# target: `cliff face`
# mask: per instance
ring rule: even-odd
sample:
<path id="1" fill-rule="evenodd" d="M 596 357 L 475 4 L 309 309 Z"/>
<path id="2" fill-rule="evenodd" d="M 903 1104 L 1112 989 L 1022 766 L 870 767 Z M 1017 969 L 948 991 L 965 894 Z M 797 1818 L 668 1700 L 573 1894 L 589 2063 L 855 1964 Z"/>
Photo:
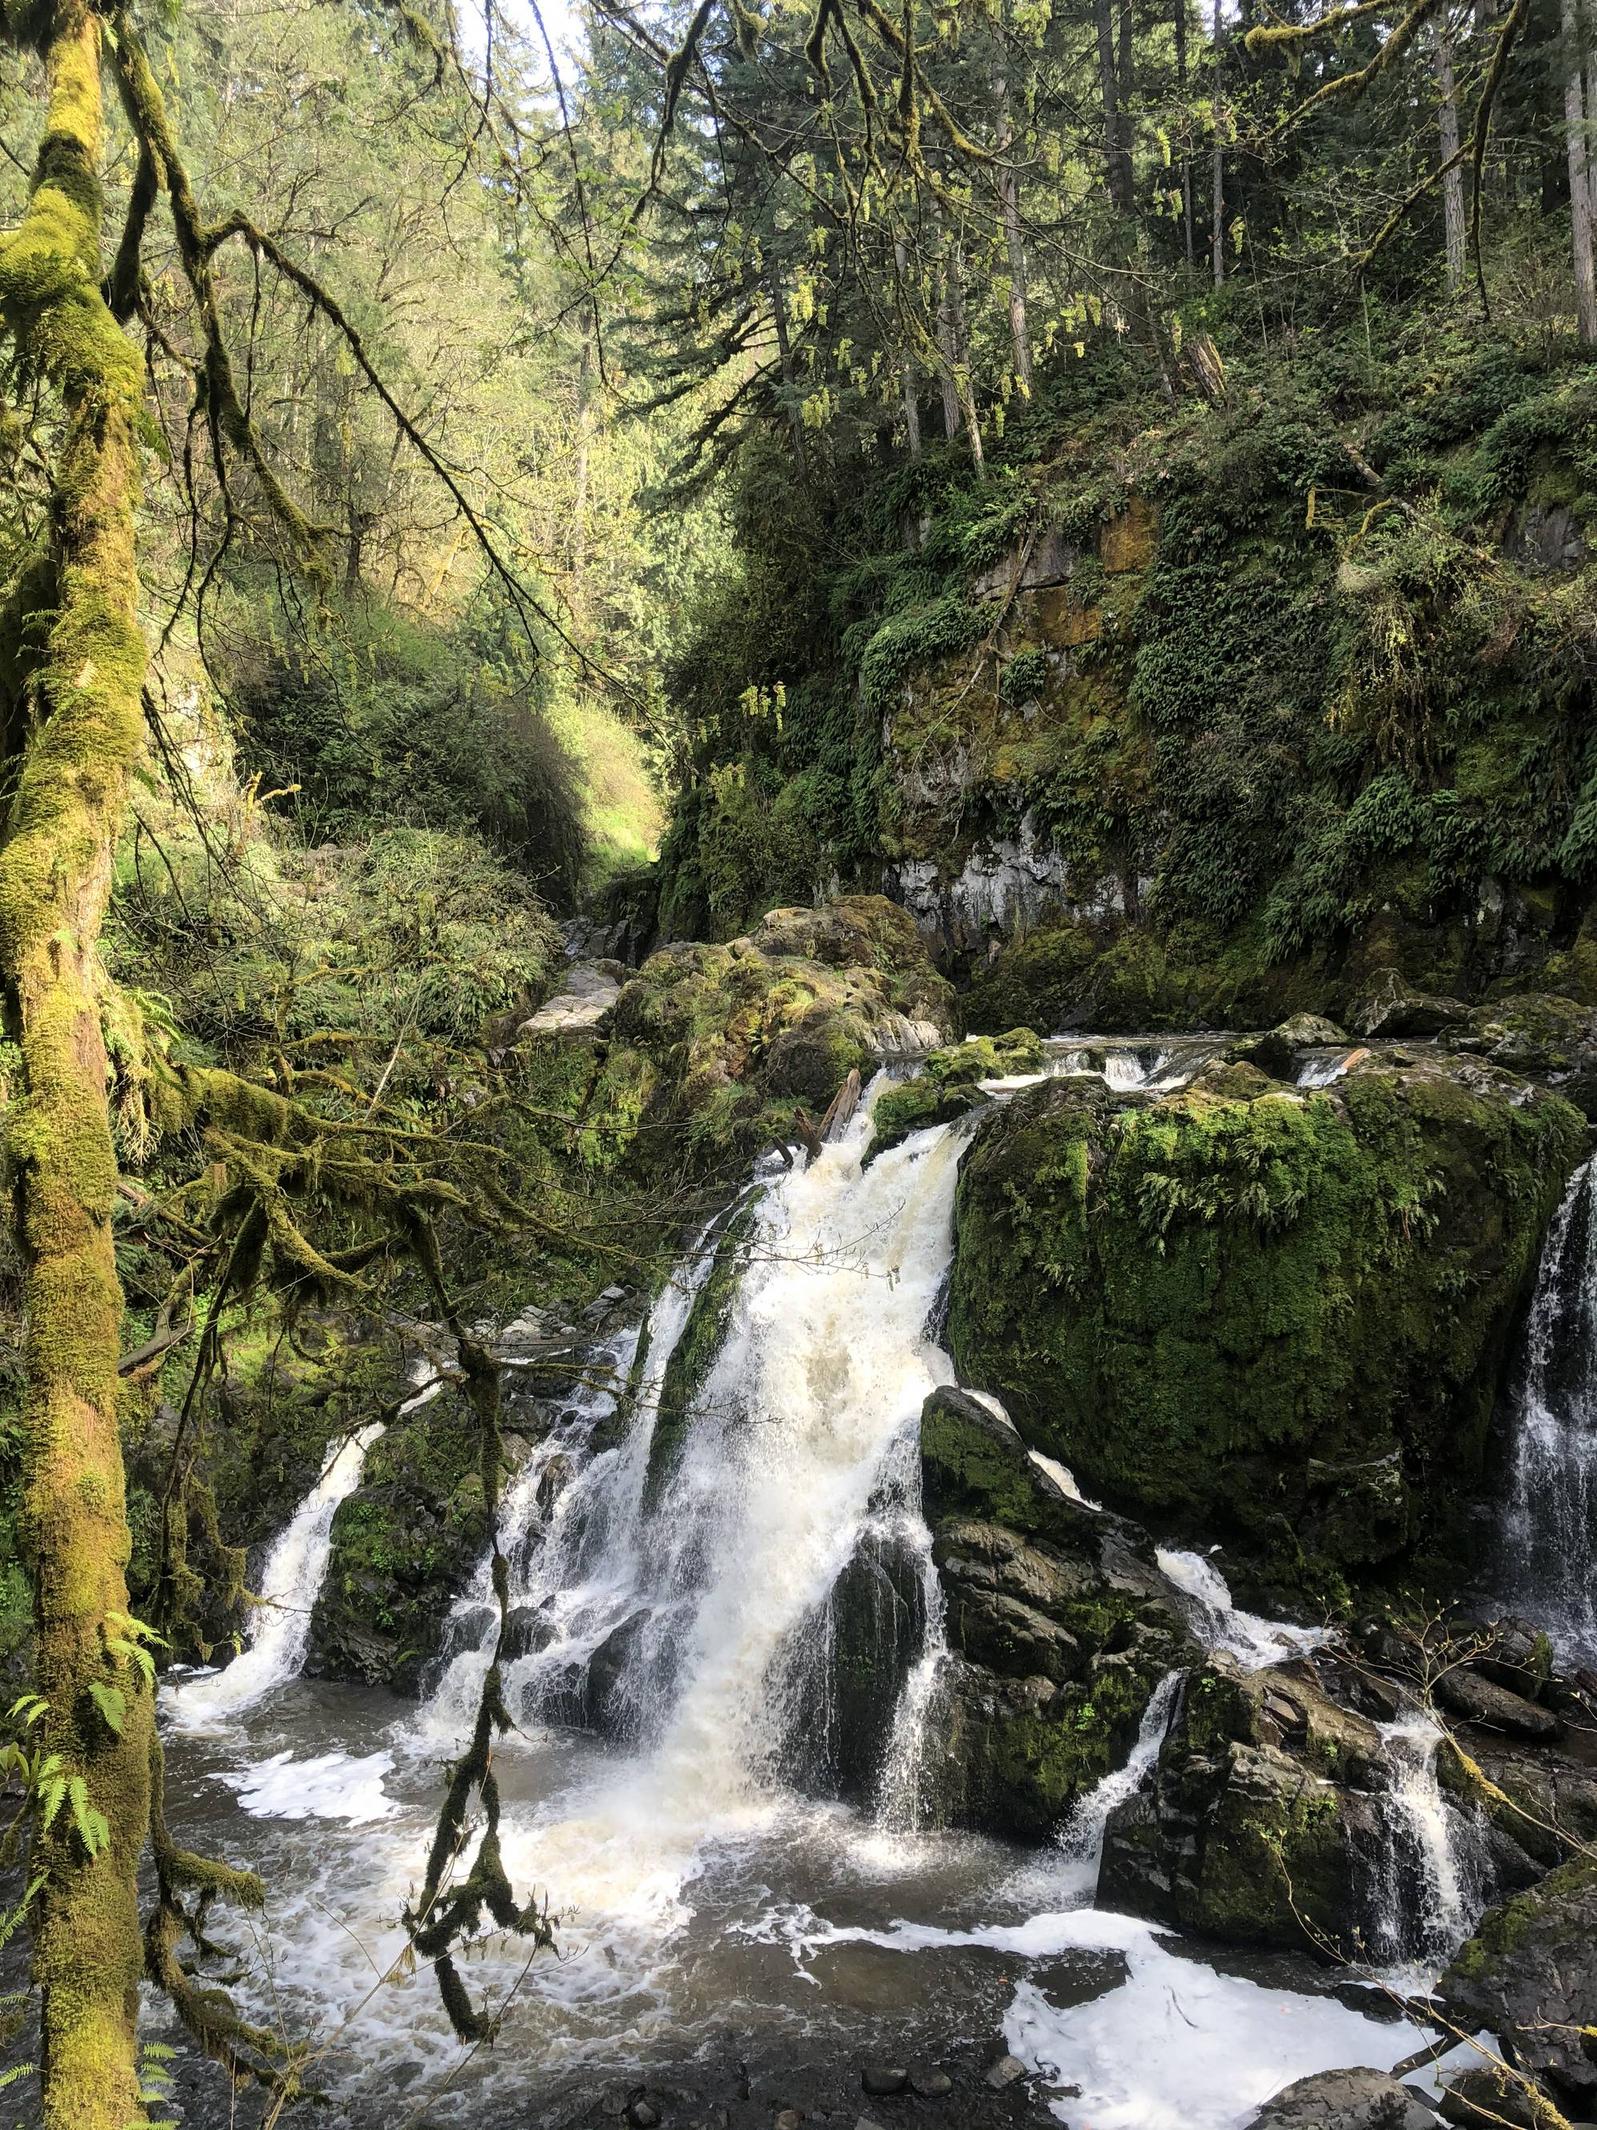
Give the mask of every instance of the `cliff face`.
<path id="1" fill-rule="evenodd" d="M 1002 468 L 981 487 L 928 461 L 895 476 L 832 533 L 851 560 L 801 589 L 816 614 L 802 671 L 749 674 L 746 694 L 701 720 L 701 769 L 681 803 L 662 869 L 665 930 L 726 935 L 763 904 L 859 882 L 904 903 L 944 968 L 969 984 L 971 1026 L 1267 1024 L 1301 1008 L 1342 1012 L 1393 972 L 1421 992 L 1472 999 L 1534 989 L 1597 1002 L 1597 936 L 1588 925 L 1597 795 L 1591 740 L 1597 478 L 1590 445 L 1597 386 L 1588 369 L 1548 373 L 1493 348 L 1419 375 L 1405 400 L 1380 403 L 1346 384 L 1278 375 L 1224 409 L 1116 410 L 1034 463 Z"/>

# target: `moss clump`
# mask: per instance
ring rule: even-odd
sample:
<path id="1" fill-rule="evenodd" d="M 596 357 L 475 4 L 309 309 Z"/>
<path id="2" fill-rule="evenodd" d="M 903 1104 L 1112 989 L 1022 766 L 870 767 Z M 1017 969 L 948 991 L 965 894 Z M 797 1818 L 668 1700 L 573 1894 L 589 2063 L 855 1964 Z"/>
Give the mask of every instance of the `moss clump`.
<path id="1" fill-rule="evenodd" d="M 1016 1028 L 999 1037 L 979 1037 L 931 1053 L 916 1077 L 892 1088 L 878 1097 L 873 1115 L 873 1136 L 864 1159 L 865 1166 L 915 1131 L 946 1123 L 985 1105 L 989 1098 L 978 1083 L 1041 1071 L 1042 1058 L 1041 1040 L 1028 1028 Z"/>
<path id="2" fill-rule="evenodd" d="M 1091 1083 L 1048 1083 L 993 1116 L 967 1159 L 959 1190 L 950 1331 L 961 1372 L 999 1392 L 1028 1439 L 1064 1458 L 1089 1490 L 1172 1531 L 1229 1535 L 1274 1578 L 1330 1585 L 1338 1568 L 1374 1564 L 1443 1529 L 1479 1476 L 1507 1334 L 1534 1268 L 1539 1237 L 1584 1146 L 1584 1123 L 1569 1105 L 1481 1067 L 1391 1070 L 1365 1065 L 1328 1094 L 1189 1092 L 1124 1108 Z"/>

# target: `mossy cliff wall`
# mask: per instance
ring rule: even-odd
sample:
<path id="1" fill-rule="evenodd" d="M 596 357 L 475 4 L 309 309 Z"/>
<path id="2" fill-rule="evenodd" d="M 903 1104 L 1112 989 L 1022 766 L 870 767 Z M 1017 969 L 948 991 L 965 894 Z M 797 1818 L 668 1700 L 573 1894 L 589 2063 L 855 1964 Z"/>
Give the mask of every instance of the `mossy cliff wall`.
<path id="1" fill-rule="evenodd" d="M 703 758 L 679 805 L 661 869 L 664 935 L 740 930 L 766 902 L 858 881 L 905 903 L 943 966 L 971 982 L 970 1027 L 1262 1026 L 1302 1008 L 1338 1012 L 1386 968 L 1424 990 L 1475 999 L 1517 987 L 1597 1001 L 1597 934 L 1589 923 L 1597 846 L 1587 622 L 1595 598 L 1597 377 L 1489 343 L 1334 387 L 1304 366 L 1236 380 L 1228 407 L 1120 405 L 1032 440 L 980 484 L 930 460 L 841 503 L 784 603 L 812 615 L 806 632 L 748 626 L 734 673 L 712 646 L 683 689 Z"/>
<path id="2" fill-rule="evenodd" d="M 992 1115 L 966 1158 L 959 1189 L 949 1331 L 962 1379 L 1000 1394 L 1028 1441 L 1065 1461 L 1088 1491 L 1168 1532 L 1229 1539 L 1265 1579 L 1314 1586 L 1401 1555 L 1443 1529 L 1482 1474 L 1491 1412 L 1509 1333 L 1533 1273 L 1540 1235 L 1585 1144 L 1584 1123 L 1569 1105 L 1478 1064 L 1395 1068 L 1368 1064 L 1327 1092 L 1292 1093 L 1241 1067 L 1227 1067 L 1220 1084 L 1121 1107 L 1096 1082 L 1049 1082 Z"/>

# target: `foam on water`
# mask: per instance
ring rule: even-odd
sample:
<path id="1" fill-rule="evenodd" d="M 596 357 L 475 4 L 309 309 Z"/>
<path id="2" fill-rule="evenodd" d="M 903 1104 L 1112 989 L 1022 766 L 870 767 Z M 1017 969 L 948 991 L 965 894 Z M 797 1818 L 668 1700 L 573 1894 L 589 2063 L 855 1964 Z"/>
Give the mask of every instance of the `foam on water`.
<path id="1" fill-rule="evenodd" d="M 357 1758 L 339 1750 L 300 1759 L 287 1750 L 224 1774 L 221 1778 L 236 1792 L 242 1809 L 251 1816 L 295 1820 L 309 1818 L 330 1819 L 365 1824 L 392 1817 L 399 1807 L 384 1789 L 384 1778 L 393 1770 L 393 1753 L 383 1751 Z"/>

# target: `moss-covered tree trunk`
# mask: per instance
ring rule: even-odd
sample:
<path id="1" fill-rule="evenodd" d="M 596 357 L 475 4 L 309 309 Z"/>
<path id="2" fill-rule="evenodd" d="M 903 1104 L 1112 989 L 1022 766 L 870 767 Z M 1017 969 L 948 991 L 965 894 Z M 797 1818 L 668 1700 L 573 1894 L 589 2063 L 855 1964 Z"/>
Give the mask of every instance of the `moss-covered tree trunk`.
<path id="1" fill-rule="evenodd" d="M 135 1877 L 149 1822 L 153 1697 L 129 1651 L 125 1570 L 129 1549 L 117 1415 L 117 1365 L 122 1307 L 110 1227 L 117 1176 L 108 1111 L 96 944 L 109 888 L 112 851 L 140 741 L 144 649 L 138 625 L 134 523 L 142 371 L 102 298 L 101 21 L 83 0 L 55 0 L 39 40 L 48 72 L 48 120 L 24 222 L 0 244 L 0 322 L 22 376 L 41 382 L 59 407 L 48 565 L 54 596 L 15 715 L 16 784 L 0 838 L 0 968 L 8 1033 L 21 1049 L 20 1087 L 7 1121 L 6 1154 L 27 1278 L 25 1529 L 36 1583 L 37 1689 L 49 1704 L 42 1737 L 62 1779 L 37 1826 L 35 1868 L 46 1874 L 35 1923 L 35 1971 L 42 1993 L 45 2130 L 122 2130 L 139 2115 L 134 2022 L 142 1960 Z"/>

